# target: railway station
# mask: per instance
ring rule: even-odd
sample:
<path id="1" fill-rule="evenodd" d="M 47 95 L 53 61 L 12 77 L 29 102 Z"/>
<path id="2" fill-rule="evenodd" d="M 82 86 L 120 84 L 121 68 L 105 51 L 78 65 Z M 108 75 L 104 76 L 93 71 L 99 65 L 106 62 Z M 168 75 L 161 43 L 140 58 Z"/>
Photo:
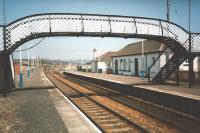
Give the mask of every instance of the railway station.
<path id="1" fill-rule="evenodd" d="M 50 1 L 40 2 L 39 0 L 33 1 L 24 1 L 20 4 L 18 0 L 9 1 L 1 0 L 2 10 L 0 21 L 0 132 L 5 133 L 19 132 L 20 133 L 91 133 L 165 133 L 200 133 L 200 30 L 198 24 L 200 20 L 196 15 L 200 13 L 198 9 L 200 2 L 191 0 L 185 0 L 181 3 L 173 0 L 165 0 L 161 1 L 153 0 L 154 6 L 145 0 L 143 2 L 123 1 L 114 2 L 114 0 L 108 2 L 102 1 L 80 1 L 74 2 L 61 0 L 60 2 Z M 163 8 L 159 14 L 156 9 L 158 6 Z M 121 8 L 125 9 L 122 11 L 118 10 Z M 26 8 L 32 8 L 30 11 Z M 152 10 L 147 10 L 147 7 Z"/>

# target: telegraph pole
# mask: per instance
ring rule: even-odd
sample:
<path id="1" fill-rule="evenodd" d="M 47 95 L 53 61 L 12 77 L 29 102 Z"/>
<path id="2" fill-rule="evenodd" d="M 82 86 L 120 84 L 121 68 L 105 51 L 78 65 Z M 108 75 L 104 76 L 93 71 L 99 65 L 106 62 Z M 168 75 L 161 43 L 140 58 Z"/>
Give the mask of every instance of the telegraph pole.
<path id="1" fill-rule="evenodd" d="M 167 9 L 166 18 L 169 23 L 170 19 L 170 11 L 171 5 L 170 0 L 167 0 L 167 4 L 165 5 L 167 5 Z M 176 76 L 176 82 L 178 86 L 179 83 L 179 67 L 177 63 L 176 62 L 177 67 Z M 165 53 L 166 55 L 166 64 L 169 60 L 170 50 L 168 49 L 167 48 Z M 167 35 L 170 36 L 169 33 L 169 24 L 167 24 Z M 168 68 L 167 66 L 167 70 L 168 72 Z"/>
<path id="2" fill-rule="evenodd" d="M 167 15 L 167 21 L 171 20 L 170 19 L 170 0 L 167 0 L 167 12 L 166 17 Z"/>
<path id="3" fill-rule="evenodd" d="M 96 68 L 95 59 L 95 52 L 97 51 L 94 47 L 93 52 L 93 61 L 95 68 L 97 71 L 98 73 L 98 69 Z M 98 65 L 98 64 L 97 63 L 97 65 Z"/>
<path id="4" fill-rule="evenodd" d="M 188 76 L 189 80 L 189 88 L 193 87 L 192 86 L 193 78 L 193 58 L 191 54 L 192 50 L 191 52 L 191 32 L 190 25 L 191 15 L 190 17 L 191 11 L 191 0 L 189 0 L 189 1 L 188 5 L 189 3 L 188 11 L 188 23 L 189 37 L 189 78 Z"/>
<path id="5" fill-rule="evenodd" d="M 6 18 L 5 5 L 5 0 L 3 0 L 3 15 L 4 27 L 6 24 Z"/>

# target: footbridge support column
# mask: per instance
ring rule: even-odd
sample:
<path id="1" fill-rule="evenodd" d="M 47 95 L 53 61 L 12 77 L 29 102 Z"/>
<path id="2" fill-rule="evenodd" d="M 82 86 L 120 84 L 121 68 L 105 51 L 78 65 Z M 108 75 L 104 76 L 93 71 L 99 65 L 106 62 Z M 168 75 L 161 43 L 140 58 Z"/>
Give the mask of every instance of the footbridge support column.
<path id="1" fill-rule="evenodd" d="M 191 88 L 193 84 L 194 80 L 194 75 L 193 64 L 194 58 L 191 54 L 188 60 L 189 62 L 189 78 L 188 76 L 189 84 L 189 88 Z"/>
<path id="2" fill-rule="evenodd" d="M 0 93 L 4 94 L 2 95 L 6 97 L 10 90 L 10 89 L 14 87 L 13 80 L 12 72 L 11 68 L 10 59 L 10 54 L 8 52 L 4 51 L 0 53 Z"/>
<path id="3" fill-rule="evenodd" d="M 189 64 L 189 72 L 188 79 L 189 83 L 188 81 L 188 87 L 191 88 L 193 83 L 194 77 L 193 63 L 194 57 L 192 53 L 192 41 L 190 29 L 189 27 L 189 56 L 188 60 Z"/>

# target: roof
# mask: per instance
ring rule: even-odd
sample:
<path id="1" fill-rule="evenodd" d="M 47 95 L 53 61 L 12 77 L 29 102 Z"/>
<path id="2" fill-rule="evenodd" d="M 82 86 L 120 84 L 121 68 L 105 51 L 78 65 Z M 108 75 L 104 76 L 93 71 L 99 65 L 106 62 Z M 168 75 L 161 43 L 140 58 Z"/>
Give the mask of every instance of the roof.
<path id="1" fill-rule="evenodd" d="M 107 62 L 112 60 L 112 56 L 115 56 L 116 52 L 112 51 L 108 52 L 107 52 L 101 55 L 100 57 L 100 61 Z M 99 60 L 99 57 L 97 57 L 96 60 Z"/>
<path id="2" fill-rule="evenodd" d="M 116 52 L 114 56 L 111 57 L 115 57 L 122 56 L 135 55 L 142 54 L 142 41 L 138 42 L 129 44 L 117 52 Z M 147 40 L 143 41 L 144 48 L 144 52 L 145 54 L 149 53 L 153 53 L 160 52 L 162 50 L 161 47 L 162 44 L 163 43 L 152 40 Z"/>

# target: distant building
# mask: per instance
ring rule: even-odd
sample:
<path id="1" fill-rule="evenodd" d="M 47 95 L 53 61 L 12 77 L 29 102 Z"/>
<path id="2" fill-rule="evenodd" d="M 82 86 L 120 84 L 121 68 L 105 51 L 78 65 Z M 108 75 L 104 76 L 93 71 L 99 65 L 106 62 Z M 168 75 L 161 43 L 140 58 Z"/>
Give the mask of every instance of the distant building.
<path id="1" fill-rule="evenodd" d="M 91 72 L 91 62 L 89 62 L 85 64 L 82 66 L 82 70 L 83 69 L 87 72 Z"/>
<path id="2" fill-rule="evenodd" d="M 200 68 L 200 57 L 196 57 L 195 59 L 194 57 L 193 66 L 194 72 L 198 72 Z M 180 65 L 180 71 L 189 71 L 189 63 L 187 59 L 186 61 L 182 62 L 184 63 Z"/>
<path id="3" fill-rule="evenodd" d="M 187 59 L 185 62 L 184 60 L 184 63 L 180 65 L 179 73 L 180 79 L 181 80 L 183 81 L 187 81 L 188 80 L 189 68 L 189 63 Z M 194 77 L 194 80 L 198 82 L 200 81 L 200 57 L 196 57 L 193 62 Z"/>
<path id="4" fill-rule="evenodd" d="M 159 42 L 151 40 L 145 40 L 144 42 L 143 40 L 144 48 L 144 61 L 142 61 L 142 42 L 138 42 L 129 44 L 117 52 L 116 52 L 114 56 L 112 56 L 112 71 L 114 74 L 129 75 L 137 76 L 141 76 L 141 72 L 142 70 L 144 71 L 144 75 L 147 76 L 148 68 L 155 60 L 159 55 L 159 54 L 163 49 L 163 45 Z M 158 62 L 152 68 L 152 74 L 156 74 L 159 70 L 161 65 L 158 60 Z"/>
<path id="5" fill-rule="evenodd" d="M 78 71 L 87 72 L 91 72 L 91 62 L 87 62 L 86 64 L 78 65 L 77 64 L 77 69 Z"/>
<path id="6" fill-rule="evenodd" d="M 68 63 L 67 66 L 66 64 L 64 70 L 67 71 L 72 71 L 77 70 L 77 65 L 72 63 Z"/>
<path id="7" fill-rule="evenodd" d="M 107 67 L 105 62 L 93 61 L 91 63 L 91 72 L 100 73 L 102 73 L 103 71 L 103 73 L 107 71 Z"/>
<path id="8" fill-rule="evenodd" d="M 94 72 L 104 72 L 102 73 L 106 72 L 111 71 L 112 67 L 112 59 L 111 57 L 115 55 L 116 52 L 107 52 L 103 54 L 95 59 L 95 61 L 92 61 L 91 64 L 91 71 Z"/>

